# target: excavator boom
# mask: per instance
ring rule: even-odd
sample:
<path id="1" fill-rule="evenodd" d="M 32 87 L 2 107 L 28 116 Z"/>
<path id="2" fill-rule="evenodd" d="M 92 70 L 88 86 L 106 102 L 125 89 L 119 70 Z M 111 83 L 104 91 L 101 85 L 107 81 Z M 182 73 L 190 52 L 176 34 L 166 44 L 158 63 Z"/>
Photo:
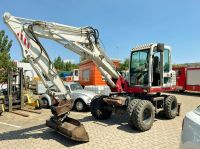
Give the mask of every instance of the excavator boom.
<path id="1" fill-rule="evenodd" d="M 41 44 L 38 42 L 37 38 L 46 38 L 55 41 L 84 58 L 92 60 L 98 67 L 98 68 L 102 74 L 106 79 L 111 87 L 116 87 L 116 84 L 113 79 L 117 80 L 120 75 L 116 70 L 114 65 L 108 56 L 104 52 L 102 48 L 98 39 L 99 34 L 97 30 L 91 27 L 74 27 L 60 24 L 52 22 L 42 21 L 38 21 L 16 17 L 15 17 L 8 13 L 4 13 L 4 19 L 5 23 L 10 27 L 19 40 L 24 40 L 19 44 L 22 46 L 22 50 L 23 56 L 27 58 L 30 54 L 29 51 L 35 51 L 32 53 L 32 58 L 38 61 L 42 60 L 42 62 L 49 63 L 48 60 L 49 58 L 44 56 L 43 52 L 40 52 L 43 48 Z M 42 72 L 46 72 L 51 69 L 47 68 L 46 70 L 42 69 L 44 65 L 41 65 Z M 55 83 L 57 82 L 52 81 L 55 86 L 61 86 Z M 48 76 L 51 77 L 51 75 L 49 72 Z M 58 73 L 53 73 L 53 76 Z M 52 69 L 51 73 L 55 71 Z M 62 89 L 63 92 L 66 89 Z"/>

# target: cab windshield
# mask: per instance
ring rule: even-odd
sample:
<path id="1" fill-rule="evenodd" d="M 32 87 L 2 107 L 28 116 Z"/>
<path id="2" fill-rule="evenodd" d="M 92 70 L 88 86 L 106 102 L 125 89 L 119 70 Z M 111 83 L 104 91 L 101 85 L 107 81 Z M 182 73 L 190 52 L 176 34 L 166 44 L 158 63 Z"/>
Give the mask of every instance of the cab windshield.
<path id="1" fill-rule="evenodd" d="M 149 65 L 148 67 L 149 61 L 149 53 L 150 49 L 148 49 L 144 50 L 136 51 L 132 52 L 131 56 L 130 73 L 130 84 L 131 86 L 138 85 L 148 85 L 148 69 Z"/>

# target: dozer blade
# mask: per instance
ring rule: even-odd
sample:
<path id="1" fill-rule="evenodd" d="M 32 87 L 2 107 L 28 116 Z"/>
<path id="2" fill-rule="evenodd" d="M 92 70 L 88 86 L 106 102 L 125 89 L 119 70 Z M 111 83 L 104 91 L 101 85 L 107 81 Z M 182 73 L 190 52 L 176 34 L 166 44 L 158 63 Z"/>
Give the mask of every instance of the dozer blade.
<path id="1" fill-rule="evenodd" d="M 61 124 L 56 123 L 51 117 L 50 119 L 46 121 L 46 125 L 51 128 L 55 130 L 59 133 L 73 140 L 83 142 L 87 142 L 89 141 L 89 137 L 88 134 L 85 129 L 83 125 L 84 124 L 82 124 L 77 120 L 67 117 Z"/>

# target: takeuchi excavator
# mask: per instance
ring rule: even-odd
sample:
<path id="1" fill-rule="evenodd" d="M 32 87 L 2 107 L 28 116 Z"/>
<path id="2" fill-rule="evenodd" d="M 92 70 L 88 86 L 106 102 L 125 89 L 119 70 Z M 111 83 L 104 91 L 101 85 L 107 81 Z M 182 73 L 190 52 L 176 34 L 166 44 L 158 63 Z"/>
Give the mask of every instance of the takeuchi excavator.
<path id="1" fill-rule="evenodd" d="M 13 16 L 9 13 L 5 12 L 3 16 L 5 22 L 14 34 L 18 41 L 21 47 L 23 57 L 25 57 L 40 77 L 43 83 L 48 89 L 48 93 L 51 97 L 52 102 L 51 111 L 53 115 L 50 119 L 46 121 L 46 125 L 54 129 L 60 133 L 71 138 L 71 139 L 79 141 L 89 141 L 88 135 L 82 124 L 78 121 L 69 117 L 69 113 L 72 107 L 72 101 L 68 93 L 50 59 L 46 51 L 38 38 L 46 38 L 54 41 L 62 45 L 66 48 L 85 58 L 93 61 L 97 65 L 99 70 L 105 78 L 112 91 L 109 96 L 99 95 L 94 98 L 91 103 L 91 114 L 96 119 L 101 120 L 109 118 L 112 114 L 113 110 L 117 108 L 126 110 L 128 117 L 128 124 L 132 127 L 136 128 L 141 131 L 149 130 L 153 124 L 155 116 L 159 111 L 163 111 L 167 118 L 171 119 L 176 117 L 179 107 L 175 96 L 161 94 L 161 92 L 174 90 L 176 83 L 176 73 L 172 70 L 171 53 L 171 48 L 161 43 L 155 44 L 147 44 L 135 47 L 131 50 L 130 59 L 130 66 L 128 74 L 118 72 L 115 66 L 109 57 L 105 53 L 100 43 L 98 30 L 91 27 L 77 27 L 69 26 L 52 22 L 38 21 Z M 52 91 L 46 82 L 44 75 L 52 82 L 54 87 L 56 90 Z"/>

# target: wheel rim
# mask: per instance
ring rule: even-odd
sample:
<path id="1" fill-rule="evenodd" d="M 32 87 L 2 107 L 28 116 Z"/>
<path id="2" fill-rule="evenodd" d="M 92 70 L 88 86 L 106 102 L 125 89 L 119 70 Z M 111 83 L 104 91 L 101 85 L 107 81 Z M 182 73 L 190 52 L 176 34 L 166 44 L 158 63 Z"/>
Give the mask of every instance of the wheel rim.
<path id="1" fill-rule="evenodd" d="M 42 99 L 43 103 L 43 104 L 45 107 L 48 106 L 48 101 L 46 99 Z"/>
<path id="2" fill-rule="evenodd" d="M 143 112 L 142 121 L 145 123 L 150 123 L 151 121 L 152 114 L 150 109 L 146 108 Z"/>
<path id="3" fill-rule="evenodd" d="M 99 109 L 97 109 L 96 112 L 97 115 L 100 116 L 102 115 L 102 111 Z"/>
<path id="4" fill-rule="evenodd" d="M 79 110 L 83 110 L 83 106 L 82 102 L 78 101 L 76 103 L 76 109 Z"/>

